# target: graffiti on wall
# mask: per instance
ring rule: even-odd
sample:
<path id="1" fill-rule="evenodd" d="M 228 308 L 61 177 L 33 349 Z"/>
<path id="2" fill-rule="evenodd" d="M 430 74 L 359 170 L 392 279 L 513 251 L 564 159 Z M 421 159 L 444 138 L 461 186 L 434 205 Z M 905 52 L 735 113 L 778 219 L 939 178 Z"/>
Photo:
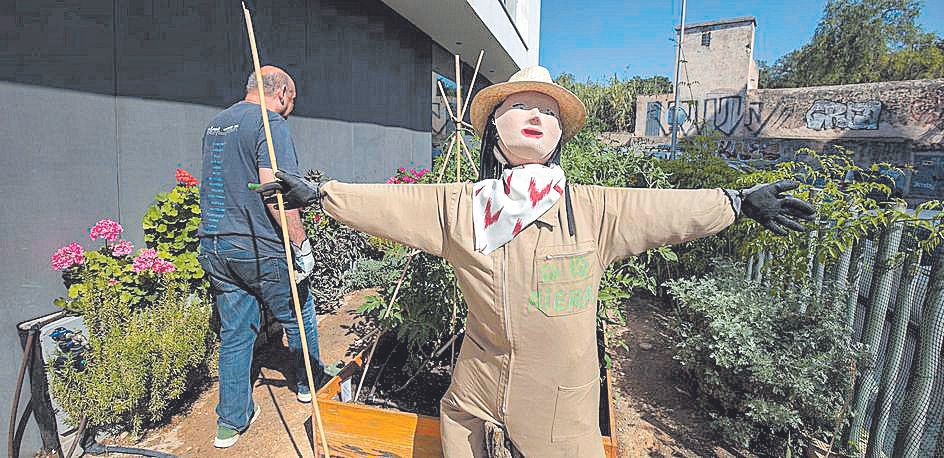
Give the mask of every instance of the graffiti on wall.
<path id="1" fill-rule="evenodd" d="M 917 197 L 923 197 L 939 199 L 944 198 L 944 153 L 938 152 L 934 153 L 920 153 L 915 155 L 914 169 L 914 173 L 911 178 L 910 195 Z"/>
<path id="2" fill-rule="evenodd" d="M 776 160 L 780 159 L 781 150 L 779 142 L 773 141 L 737 140 L 720 140 L 718 143 L 718 154 L 727 159 L 759 159 Z"/>
<path id="3" fill-rule="evenodd" d="M 806 127 L 815 130 L 839 129 L 862 130 L 873 130 L 878 129 L 882 106 L 882 102 L 878 100 L 839 102 L 828 100 L 816 100 L 806 113 Z"/>
<path id="4" fill-rule="evenodd" d="M 766 103 L 762 101 L 745 102 L 744 96 L 736 95 L 708 97 L 701 101 L 689 100 L 680 102 L 680 118 L 684 120 L 679 124 L 679 131 L 682 136 L 696 134 L 704 127 L 709 127 L 719 131 L 728 136 L 736 134 L 739 128 L 745 129 L 747 135 L 759 136 L 765 129 L 775 129 L 785 127 L 798 111 L 795 97 L 784 97 L 776 103 Z M 649 101 L 646 108 L 647 113 L 644 134 L 648 136 L 670 136 L 671 117 L 673 112 L 674 102 L 668 101 L 665 110 L 661 101 Z"/>
<path id="5" fill-rule="evenodd" d="M 777 104 L 766 104 L 762 101 L 754 101 L 749 103 L 748 110 L 748 115 L 745 121 L 744 126 L 749 133 L 754 135 L 758 135 L 764 131 L 768 126 L 771 128 L 781 128 L 795 114 L 796 108 L 796 99 L 793 97 L 786 97 L 781 99 Z"/>
<path id="6" fill-rule="evenodd" d="M 740 95 L 727 95 L 707 98 L 701 101 L 681 101 L 680 108 L 683 120 L 678 128 L 682 136 L 697 133 L 704 127 L 712 128 L 726 136 L 739 135 L 761 135 L 764 130 L 805 128 L 817 131 L 836 130 L 876 130 L 880 126 L 883 103 L 879 100 L 851 101 L 815 100 L 804 113 L 798 106 L 797 97 L 785 96 L 773 103 L 756 100 L 749 100 Z M 914 101 L 911 106 L 911 118 L 926 124 L 944 127 L 944 87 L 926 97 Z M 659 101 L 649 101 L 646 108 L 645 136 L 669 136 L 674 103 L 670 101 L 664 104 Z"/>
<path id="7" fill-rule="evenodd" d="M 713 98 L 707 98 L 704 102 L 704 111 L 706 119 L 710 119 L 713 128 L 727 135 L 731 135 L 734 131 L 741 123 L 743 116 L 742 110 L 743 106 L 743 101 L 741 96 L 736 95 Z"/>

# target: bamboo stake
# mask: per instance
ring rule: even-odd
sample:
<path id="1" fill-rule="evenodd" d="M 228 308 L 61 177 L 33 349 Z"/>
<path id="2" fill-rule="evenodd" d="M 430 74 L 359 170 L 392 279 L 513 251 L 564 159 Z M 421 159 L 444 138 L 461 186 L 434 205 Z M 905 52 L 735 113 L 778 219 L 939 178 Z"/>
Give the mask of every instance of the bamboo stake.
<path id="1" fill-rule="evenodd" d="M 442 85 L 441 81 L 437 80 L 437 83 L 440 94 L 447 109 L 447 111 L 451 119 L 455 120 L 456 118 L 448 102 L 448 100 Z"/>
<path id="2" fill-rule="evenodd" d="M 443 178 L 450 159 L 453 153 L 453 148 L 449 147 L 451 148 L 446 152 L 444 160 L 442 165 L 440 169 L 440 172 L 437 178 L 437 183 L 441 183 Z M 454 137 L 453 140 L 454 142 Z"/>
<path id="3" fill-rule="evenodd" d="M 453 151 L 454 144 L 457 140 L 457 137 L 454 133 L 450 141 L 449 146 L 446 150 L 444 161 L 441 167 L 440 172 L 437 178 L 437 183 L 441 183 L 448 163 Z M 458 132 L 459 126 L 458 119 L 452 110 L 441 81 L 437 80 L 438 87 L 442 100 L 446 107 L 450 117 L 453 121 Z M 458 108 L 458 102 L 457 104 L 457 110 Z"/>
<path id="4" fill-rule="evenodd" d="M 306 334 L 297 287 L 293 260 L 291 256 L 290 242 L 283 196 L 280 191 L 276 191 L 276 196 L 279 213 L 279 218 L 282 231 L 283 243 L 288 268 L 290 288 L 295 312 L 298 323 L 307 379 L 310 389 L 315 393 L 318 387 L 314 383 Z M 249 38 L 264 130 L 268 152 L 272 170 L 278 170 L 278 166 L 271 135 L 260 64 L 254 33 L 251 14 L 243 1 L 242 6 Z M 325 457 L 330 457 L 330 450 L 320 413 L 317 396 L 313 396 L 311 407 L 324 448 L 323 452 Z M 317 449 L 317 434 L 312 433 L 315 437 L 314 444 Z"/>
<path id="5" fill-rule="evenodd" d="M 445 151 L 447 156 L 450 155 L 453 149 L 456 139 L 454 135 L 449 137 L 448 146 L 443 150 Z M 445 164 L 441 167 L 441 171 L 445 168 Z M 437 180 L 437 183 L 441 183 L 441 178 Z"/>
<path id="6" fill-rule="evenodd" d="M 462 141 L 461 134 L 461 129 L 457 127 L 455 131 L 456 145 L 455 144 L 456 172 L 456 182 L 461 182 L 461 162 L 462 164 L 461 155 L 461 150 L 459 145 Z"/>
<path id="7" fill-rule="evenodd" d="M 484 55 L 484 49 L 480 51 L 475 68 L 471 84 L 469 88 L 469 95 L 474 90 L 474 86 L 479 70 L 482 59 Z M 472 97 L 467 96 L 459 116 L 460 121 L 464 119 L 464 115 L 470 101 Z"/>
<path id="8" fill-rule="evenodd" d="M 461 122 L 462 117 L 462 113 L 460 109 L 462 99 L 461 92 L 461 65 L 460 58 L 458 54 L 454 55 L 455 65 L 456 98 L 457 102 L 456 108 L 458 112 L 456 114 L 455 119 L 457 120 L 456 125 L 456 130 L 459 131 L 459 122 Z"/>

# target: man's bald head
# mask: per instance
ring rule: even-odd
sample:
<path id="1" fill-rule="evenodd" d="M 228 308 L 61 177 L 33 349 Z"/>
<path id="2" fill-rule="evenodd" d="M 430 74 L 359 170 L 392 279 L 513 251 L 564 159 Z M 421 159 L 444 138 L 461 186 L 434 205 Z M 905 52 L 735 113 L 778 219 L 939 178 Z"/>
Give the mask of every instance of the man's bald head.
<path id="1" fill-rule="evenodd" d="M 294 101 L 296 94 L 296 88 L 293 79 L 283 69 L 273 66 L 264 66 L 260 68 L 262 79 L 263 91 L 266 98 L 266 104 L 268 109 L 279 113 L 284 117 L 288 117 L 294 107 Z M 255 72 L 252 72 L 247 80 L 245 100 L 254 103 L 259 103 L 257 80 Z"/>

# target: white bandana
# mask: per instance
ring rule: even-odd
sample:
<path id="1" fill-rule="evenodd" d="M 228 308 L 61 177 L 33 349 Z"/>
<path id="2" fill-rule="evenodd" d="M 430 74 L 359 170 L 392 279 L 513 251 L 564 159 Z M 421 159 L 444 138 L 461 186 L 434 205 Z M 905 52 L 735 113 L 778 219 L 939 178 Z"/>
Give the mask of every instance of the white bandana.
<path id="1" fill-rule="evenodd" d="M 523 229 L 547 212 L 563 195 L 566 179 L 563 170 L 557 165 L 528 164 L 504 170 L 501 179 L 486 179 L 473 184 L 473 222 L 475 250 L 487 255 L 510 241 Z"/>

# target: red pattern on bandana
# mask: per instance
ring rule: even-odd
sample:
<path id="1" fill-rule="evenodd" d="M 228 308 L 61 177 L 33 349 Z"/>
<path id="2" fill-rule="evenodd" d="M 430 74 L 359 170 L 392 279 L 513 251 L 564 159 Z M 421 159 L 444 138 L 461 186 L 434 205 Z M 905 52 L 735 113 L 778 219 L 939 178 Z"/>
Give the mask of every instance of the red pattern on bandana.
<path id="1" fill-rule="evenodd" d="M 541 191 L 536 190 L 535 180 L 536 179 L 532 178 L 529 185 L 529 195 L 531 202 L 533 208 L 548 194 L 552 187 L 552 183 L 548 183 Z"/>
<path id="2" fill-rule="evenodd" d="M 566 181 L 563 171 L 557 165 L 547 166 L 536 164 L 528 164 L 503 171 L 502 176 L 495 179 L 486 179 L 474 184 L 473 209 L 473 225 L 475 250 L 487 255 L 510 241 L 549 210 L 562 195 Z M 511 179 L 512 174 L 518 178 Z"/>
<path id="3" fill-rule="evenodd" d="M 491 212 L 491 204 L 492 200 L 490 198 L 486 205 L 484 212 L 485 212 L 484 219 L 484 225 L 486 229 L 488 227 L 499 219 L 503 208 L 499 210 L 493 214 Z"/>

